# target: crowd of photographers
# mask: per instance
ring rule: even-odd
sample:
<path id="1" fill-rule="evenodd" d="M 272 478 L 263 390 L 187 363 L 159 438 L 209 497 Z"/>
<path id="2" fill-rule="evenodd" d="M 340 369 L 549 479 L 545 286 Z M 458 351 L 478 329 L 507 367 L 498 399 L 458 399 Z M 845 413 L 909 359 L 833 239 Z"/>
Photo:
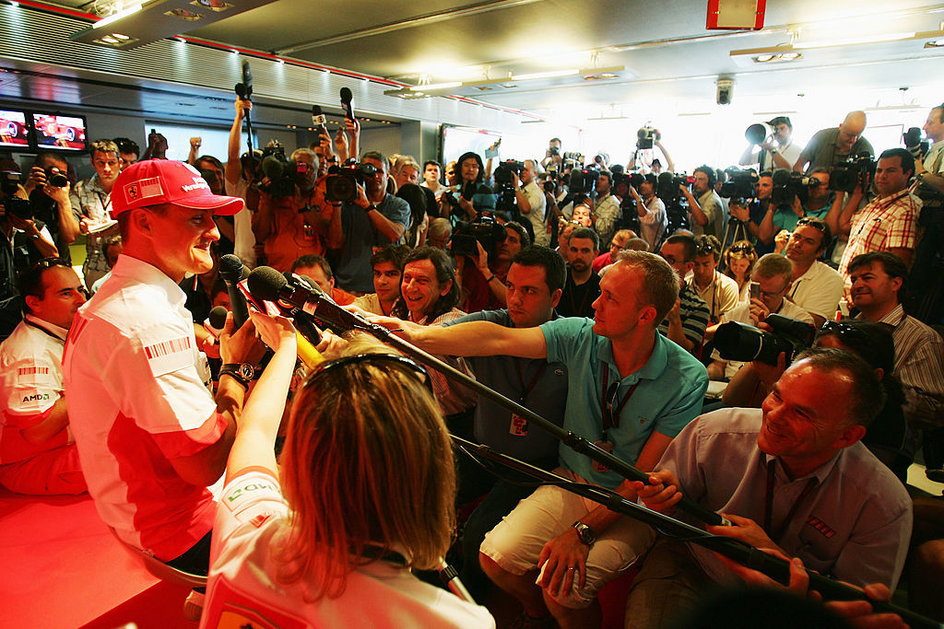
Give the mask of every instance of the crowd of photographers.
<path id="1" fill-rule="evenodd" d="M 932 108 L 923 129 L 906 132 L 903 146 L 876 153 L 865 138 L 866 114 L 852 111 L 836 128 L 820 130 L 805 148 L 793 144 L 791 120 L 783 115 L 748 128 L 739 167 L 678 173 L 658 130 L 644 127 L 625 168 L 602 153 L 588 161 L 553 138 L 542 159 L 500 160 L 500 143 L 445 164 L 363 148 L 359 124 L 351 115 L 336 134 L 290 152 L 276 143 L 242 152 L 241 131 L 252 102 L 237 98 L 226 160 L 200 153 L 200 138 L 192 138 L 188 160 L 215 194 L 243 198 L 245 209 L 216 219 L 221 237 L 210 247 L 215 260 L 232 253 L 249 268 L 265 265 L 307 277 L 340 304 L 405 322 L 398 331 L 556 423 L 649 470 L 672 470 L 651 479 L 662 491 L 614 481 L 558 444 L 526 421 L 433 374 L 432 386 L 451 431 L 536 465 L 607 486 L 665 512 L 673 512 L 678 487 L 697 494 L 682 474 L 724 477 L 733 494 L 703 498 L 707 505 L 732 511 L 738 538 L 792 557 L 857 585 L 879 582 L 894 588 L 903 568 L 911 527 L 911 506 L 903 489 L 869 466 L 880 461 L 902 482 L 920 450 L 931 479 L 944 483 L 944 302 L 941 278 L 944 267 L 944 106 Z M 118 174 L 142 154 L 133 141 L 118 137 L 90 144 L 91 177 L 77 182 L 74 168 L 60 153 L 40 153 L 26 174 L 10 159 L 2 164 L 0 231 L 4 240 L 0 308 L 3 420 L 0 436 L 0 484 L 25 494 L 85 492 L 71 435 L 58 361 L 73 314 L 107 279 L 123 248 L 110 198 Z M 563 506 L 551 525 L 540 514 L 561 497 L 493 478 L 459 462 L 458 502 L 471 505 L 460 537 L 462 578 L 478 597 L 494 582 L 523 603 L 521 626 L 590 626 L 600 620 L 596 592 L 640 556 L 646 558 L 627 613 L 627 626 L 662 626 L 670 617 L 660 566 L 684 571 L 689 594 L 724 570 L 659 541 L 649 553 L 653 533 L 577 502 Z M 232 299 L 217 265 L 180 283 L 193 319 L 196 343 L 219 366 L 220 348 L 209 316 Z M 695 423 L 746 460 L 783 457 L 785 469 L 757 480 L 714 469 L 695 471 L 711 451 Z M 824 424 L 789 448 L 783 427 L 743 442 L 730 436 L 779 411 L 791 404 Z M 944 577 L 940 530 L 916 538 L 912 584 Z M 855 474 L 866 474 L 890 496 L 879 510 L 873 494 L 862 489 L 861 514 L 812 505 L 847 492 Z M 737 494 L 737 483 L 791 493 L 791 502 L 766 510 Z M 808 554 L 798 512 L 816 532 L 843 539 Z M 912 601 L 920 611 L 944 619 L 940 601 L 915 584 Z M 618 429 L 625 404 L 633 395 L 640 426 L 629 437 Z M 86 246 L 81 283 L 70 267 L 69 246 L 84 234 Z M 518 337 L 482 327 L 481 348 L 472 340 L 473 321 L 529 331 Z M 167 140 L 152 132 L 143 159 L 163 159 Z M 817 466 L 789 468 L 798 450 L 815 450 Z M 839 398 L 827 401 L 805 393 L 816 379 Z M 762 410 L 715 414 L 710 421 L 692 422 L 701 412 L 724 407 Z M 859 397 L 871 385 L 873 408 L 864 411 Z M 518 529 L 536 532 L 527 549 Z M 844 427 L 827 445 L 832 423 Z M 794 491 L 797 478 L 811 481 Z M 620 345 L 631 336 L 635 350 Z"/>

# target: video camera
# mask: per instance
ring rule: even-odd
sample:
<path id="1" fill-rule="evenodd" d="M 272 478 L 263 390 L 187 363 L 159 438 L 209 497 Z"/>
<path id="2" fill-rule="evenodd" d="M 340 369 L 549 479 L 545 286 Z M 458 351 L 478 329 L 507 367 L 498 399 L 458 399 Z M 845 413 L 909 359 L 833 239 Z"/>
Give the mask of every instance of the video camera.
<path id="1" fill-rule="evenodd" d="M 792 206 L 794 199 L 799 196 L 801 203 L 806 203 L 810 189 L 822 184 L 816 177 L 806 176 L 800 173 L 791 172 L 784 169 L 778 169 L 772 174 L 773 184 L 770 200 L 777 207 Z"/>
<path id="2" fill-rule="evenodd" d="M 510 159 L 501 162 L 495 170 L 493 174 L 495 183 L 497 188 L 511 187 L 513 191 L 514 183 L 513 174 L 520 176 L 521 171 L 525 169 L 523 162 Z"/>
<path id="3" fill-rule="evenodd" d="M 652 149 L 655 141 L 658 141 L 661 137 L 658 131 L 647 125 L 637 130 L 637 139 L 636 148 L 639 150 Z"/>
<path id="4" fill-rule="evenodd" d="M 595 190 L 596 181 L 599 176 L 599 171 L 593 168 L 574 168 L 570 174 L 569 189 L 572 194 L 590 194 Z"/>
<path id="5" fill-rule="evenodd" d="M 830 173 L 829 190 L 851 192 L 855 189 L 856 185 L 861 183 L 863 191 L 868 188 L 875 173 L 876 163 L 868 153 L 860 153 L 859 155 L 851 156 L 832 167 Z"/>
<path id="6" fill-rule="evenodd" d="M 816 330 L 814 326 L 805 322 L 778 314 L 769 314 L 764 321 L 773 328 L 773 332 L 766 332 L 753 326 L 734 321 L 727 322 L 718 327 L 714 339 L 714 345 L 723 359 L 744 362 L 758 361 L 770 365 L 777 365 L 779 353 L 785 353 L 788 365 L 798 353 L 811 346 Z"/>
<path id="7" fill-rule="evenodd" d="M 657 184 L 657 196 L 665 202 L 667 206 L 671 202 L 677 202 L 681 196 L 680 186 L 686 186 L 690 188 L 694 183 L 694 177 L 683 173 L 662 172 L 658 175 Z"/>
<path id="8" fill-rule="evenodd" d="M 326 200 L 333 202 L 342 202 L 353 201 L 357 196 L 357 183 L 364 184 L 368 178 L 376 174 L 378 170 L 373 164 L 365 163 L 358 164 L 353 160 L 348 160 L 344 166 L 334 166 L 330 168 L 326 181 Z"/>
<path id="9" fill-rule="evenodd" d="M 930 140 L 926 139 L 922 139 L 922 130 L 917 127 L 912 127 L 902 134 L 902 139 L 905 146 L 914 155 L 916 160 L 921 156 L 927 155 L 931 144 Z"/>
<path id="10" fill-rule="evenodd" d="M 759 176 L 753 171 L 734 168 L 730 168 L 725 170 L 728 179 L 722 183 L 719 195 L 724 198 L 750 199 L 754 197 L 756 193 L 756 185 L 759 180 Z"/>
<path id="11" fill-rule="evenodd" d="M 490 260 L 495 260 L 498 244 L 504 241 L 507 235 L 504 227 L 495 221 L 494 217 L 485 215 L 470 222 L 459 222 L 452 236 L 450 249 L 453 256 L 466 256 L 474 259 L 478 257 L 478 249 L 475 243 L 479 243 L 486 252 Z"/>
<path id="12" fill-rule="evenodd" d="M 630 185 L 638 191 L 646 178 L 640 173 L 613 172 L 611 176 L 612 182 L 611 190 L 620 200 L 620 218 L 617 224 L 618 229 L 628 228 L 638 233 L 640 228 L 638 215 L 636 211 L 636 201 L 630 192 Z"/>

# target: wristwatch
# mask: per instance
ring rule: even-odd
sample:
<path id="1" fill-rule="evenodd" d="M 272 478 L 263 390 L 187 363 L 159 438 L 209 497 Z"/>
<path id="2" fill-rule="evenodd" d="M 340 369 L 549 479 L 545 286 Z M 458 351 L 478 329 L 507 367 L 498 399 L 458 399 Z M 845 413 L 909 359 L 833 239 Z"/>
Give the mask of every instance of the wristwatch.
<path id="1" fill-rule="evenodd" d="M 590 527 L 590 526 L 578 520 L 571 525 L 576 530 L 579 540 L 584 544 L 588 546 L 592 546 L 596 540 L 596 536 L 594 532 Z"/>
<path id="2" fill-rule="evenodd" d="M 365 213 L 369 213 L 371 211 L 378 210 L 379 212 L 377 205 L 372 203 L 368 207 L 364 209 Z"/>
<path id="3" fill-rule="evenodd" d="M 250 363 L 229 363 L 222 366 L 219 373 L 220 377 L 227 374 L 233 378 L 245 388 L 248 389 L 250 382 L 259 378 L 262 370 L 258 368 Z"/>

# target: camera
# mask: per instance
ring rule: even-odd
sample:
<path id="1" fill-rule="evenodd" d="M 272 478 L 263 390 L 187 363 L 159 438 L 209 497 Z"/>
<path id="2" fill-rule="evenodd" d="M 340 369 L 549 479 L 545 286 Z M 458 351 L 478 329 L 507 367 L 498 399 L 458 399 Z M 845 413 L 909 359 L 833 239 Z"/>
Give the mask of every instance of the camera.
<path id="1" fill-rule="evenodd" d="M 557 146 L 551 146 L 548 150 L 550 156 L 558 156 L 560 153 L 560 148 Z"/>
<path id="2" fill-rule="evenodd" d="M 30 201 L 14 196 L 19 189 L 20 177 L 20 173 L 13 171 L 2 171 L 0 176 L 0 201 L 7 212 L 21 219 L 26 220 L 33 219 Z"/>
<path id="3" fill-rule="evenodd" d="M 623 173 L 614 173 L 612 176 L 612 192 L 621 198 L 625 202 L 627 198 L 633 200 L 629 191 L 630 185 L 638 191 L 640 187 L 645 181 L 645 177 L 639 173 L 633 173 L 629 174 Z"/>
<path id="4" fill-rule="evenodd" d="M 725 171 L 728 176 L 727 180 L 723 182 L 719 193 L 722 198 L 735 198 L 747 199 L 755 197 L 756 185 L 759 180 L 759 176 L 754 171 L 737 169 L 732 168 Z"/>
<path id="5" fill-rule="evenodd" d="M 334 166 L 329 169 L 329 174 L 326 180 L 326 199 L 331 202 L 344 202 L 354 200 L 357 196 L 357 183 L 365 184 L 367 178 L 376 174 L 377 169 L 373 164 L 365 163 L 350 163 L 341 167 Z"/>
<path id="6" fill-rule="evenodd" d="M 817 178 L 806 176 L 800 173 L 789 172 L 784 169 L 777 169 L 773 175 L 773 186 L 770 199 L 772 204 L 777 207 L 792 206 L 794 200 L 798 195 L 801 202 L 806 203 L 810 189 L 822 184 Z"/>
<path id="7" fill-rule="evenodd" d="M 569 189 L 574 195 L 579 194 L 591 194 L 594 190 L 599 173 L 596 169 L 588 168 L 575 168 L 570 174 Z"/>
<path id="8" fill-rule="evenodd" d="M 829 190 L 852 192 L 860 182 L 864 190 L 870 185 L 877 164 L 868 153 L 860 153 L 859 155 L 851 156 L 835 165 L 830 171 Z"/>
<path id="9" fill-rule="evenodd" d="M 504 187 L 514 187 L 513 175 L 519 175 L 524 168 L 524 164 L 519 161 L 509 159 L 500 163 L 493 173 L 495 184 L 500 189 Z"/>
<path id="10" fill-rule="evenodd" d="M 658 132 L 650 126 L 647 125 L 637 130 L 637 139 L 636 148 L 639 150 L 652 149 L 655 141 L 659 140 L 660 136 Z"/>
<path id="11" fill-rule="evenodd" d="M 658 175 L 657 184 L 657 196 L 664 201 L 667 205 L 671 202 L 676 201 L 680 198 L 681 194 L 680 186 L 684 186 L 691 187 L 694 183 L 694 177 L 688 175 L 684 173 L 680 174 L 667 172 L 663 172 Z"/>
<path id="12" fill-rule="evenodd" d="M 65 174 L 61 173 L 58 169 L 50 167 L 44 170 L 46 178 L 47 184 L 56 187 L 63 188 L 69 185 L 69 181 Z"/>
<path id="13" fill-rule="evenodd" d="M 493 261 L 496 257 L 497 247 L 506 237 L 506 230 L 502 225 L 497 223 L 492 216 L 482 216 L 471 222 L 459 222 L 452 236 L 451 243 L 451 253 L 455 256 L 465 256 L 473 258 L 478 258 L 478 249 L 475 243 L 479 243 Z"/>
<path id="14" fill-rule="evenodd" d="M 786 364 L 790 363 L 796 354 L 811 346 L 816 332 L 815 327 L 811 324 L 778 314 L 769 314 L 764 321 L 773 328 L 773 332 L 767 332 L 746 324 L 734 321 L 727 322 L 719 326 L 715 334 L 714 345 L 723 359 L 744 362 L 758 361 L 771 365 L 777 365 L 777 360 L 780 353 L 786 353 Z"/>

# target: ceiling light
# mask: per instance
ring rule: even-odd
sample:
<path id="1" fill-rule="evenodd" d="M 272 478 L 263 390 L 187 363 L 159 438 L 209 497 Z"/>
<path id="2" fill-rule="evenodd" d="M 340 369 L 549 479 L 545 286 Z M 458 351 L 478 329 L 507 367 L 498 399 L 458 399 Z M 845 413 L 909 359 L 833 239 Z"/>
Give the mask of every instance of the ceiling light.
<path id="1" fill-rule="evenodd" d="M 583 76 L 582 79 L 588 81 L 605 80 L 609 80 L 619 78 L 619 75 L 614 73 L 599 73 Z"/>
<path id="2" fill-rule="evenodd" d="M 909 33 L 894 33 L 883 35 L 864 36 L 857 38 L 828 40 L 801 42 L 794 42 L 792 48 L 797 49 L 822 48 L 829 47 L 857 45 L 897 41 L 914 38 L 916 33 L 911 32 Z"/>
<path id="3" fill-rule="evenodd" d="M 101 28 L 138 12 L 142 9 L 142 4 L 135 4 L 121 11 L 115 13 L 95 22 L 92 26 L 93 29 Z"/>
<path id="4" fill-rule="evenodd" d="M 387 90 L 383 91 L 385 95 L 404 99 L 408 99 L 429 98 L 432 96 L 421 91 L 416 91 L 415 88 L 407 87 L 397 89 Z"/>
<path id="5" fill-rule="evenodd" d="M 765 53 L 752 58 L 757 63 L 781 63 L 799 60 L 802 56 L 802 54 L 797 52 L 785 52 L 781 53 Z"/>
<path id="6" fill-rule="evenodd" d="M 925 42 L 924 47 L 927 48 L 931 48 L 944 47 L 944 39 L 939 39 L 935 40 L 932 40 Z"/>

